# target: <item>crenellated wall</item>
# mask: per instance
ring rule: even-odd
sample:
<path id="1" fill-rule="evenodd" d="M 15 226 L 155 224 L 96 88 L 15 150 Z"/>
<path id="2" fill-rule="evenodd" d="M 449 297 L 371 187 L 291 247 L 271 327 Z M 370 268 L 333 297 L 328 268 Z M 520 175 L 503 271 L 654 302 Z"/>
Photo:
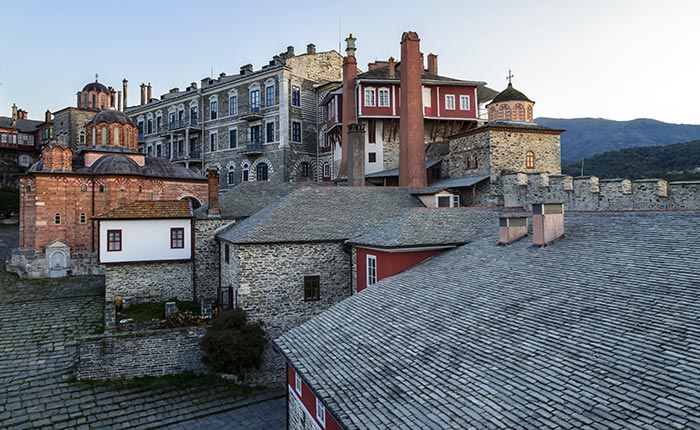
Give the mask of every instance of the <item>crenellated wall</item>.
<path id="1" fill-rule="evenodd" d="M 525 206 L 537 201 L 563 202 L 567 210 L 668 210 L 700 208 L 700 181 L 670 182 L 663 179 L 647 179 L 632 181 L 628 179 L 600 179 L 594 176 L 586 177 L 575 177 L 559 175 L 517 173 L 503 176 L 500 186 L 503 196 L 503 205 L 508 206 Z"/>

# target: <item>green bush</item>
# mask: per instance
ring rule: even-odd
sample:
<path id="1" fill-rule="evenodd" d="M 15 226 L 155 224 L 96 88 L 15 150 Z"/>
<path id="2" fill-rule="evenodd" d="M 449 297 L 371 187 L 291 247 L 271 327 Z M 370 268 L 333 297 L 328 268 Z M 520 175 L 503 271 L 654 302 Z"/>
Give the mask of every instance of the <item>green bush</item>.
<path id="1" fill-rule="evenodd" d="M 19 214 L 19 189 L 15 189 L 7 187 L 0 187 L 0 217 L 8 217 L 14 214 Z"/>
<path id="2" fill-rule="evenodd" d="M 215 372 L 230 373 L 243 378 L 247 370 L 260 368 L 262 361 L 262 356 L 265 346 L 265 332 L 259 324 L 248 322 L 246 312 L 242 310 L 224 311 L 220 316 L 216 318 L 201 341 L 201 345 L 205 353 L 202 361 Z"/>

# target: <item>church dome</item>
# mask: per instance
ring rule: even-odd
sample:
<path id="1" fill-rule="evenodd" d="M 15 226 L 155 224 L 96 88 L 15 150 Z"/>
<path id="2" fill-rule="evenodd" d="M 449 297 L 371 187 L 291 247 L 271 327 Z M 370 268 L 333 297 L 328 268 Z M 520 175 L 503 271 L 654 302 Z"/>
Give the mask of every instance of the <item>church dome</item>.
<path id="1" fill-rule="evenodd" d="M 109 94 L 110 93 L 108 88 L 102 84 L 96 81 L 95 82 L 91 82 L 84 86 L 85 87 L 81 90 L 84 92 L 93 91 L 97 92 L 101 92 Z"/>
<path id="2" fill-rule="evenodd" d="M 92 174 L 107 174 L 130 175 L 138 175 L 141 173 L 141 169 L 135 161 L 125 155 L 117 154 L 101 156 L 89 169 Z"/>
<path id="3" fill-rule="evenodd" d="M 533 103 L 530 99 L 521 92 L 514 88 L 513 89 L 512 83 L 509 83 L 507 88 L 498 94 L 491 102 L 491 104 L 504 102 L 511 101 L 522 101 L 526 102 Z"/>
<path id="4" fill-rule="evenodd" d="M 107 123 L 109 124 L 114 123 L 134 125 L 133 121 L 125 114 L 121 112 L 114 109 L 110 109 L 106 110 L 103 110 L 96 114 L 90 122 L 95 124 L 100 123 Z"/>

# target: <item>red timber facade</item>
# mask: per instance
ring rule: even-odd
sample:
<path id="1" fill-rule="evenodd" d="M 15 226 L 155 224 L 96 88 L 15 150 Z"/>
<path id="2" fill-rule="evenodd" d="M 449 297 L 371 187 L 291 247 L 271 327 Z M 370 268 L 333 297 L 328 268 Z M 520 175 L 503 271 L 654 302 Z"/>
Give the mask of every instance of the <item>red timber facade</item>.
<path id="1" fill-rule="evenodd" d="M 293 430 L 303 430 L 307 429 L 324 430 L 341 430 L 342 428 L 307 384 L 303 380 L 300 375 L 291 364 L 287 364 L 288 413 L 288 429 Z"/>
<path id="2" fill-rule="evenodd" d="M 340 176 L 346 174 L 345 161 L 347 154 L 343 141 L 347 140 L 345 126 L 348 121 L 363 124 L 366 131 L 365 142 L 365 173 L 369 174 L 399 167 L 401 117 L 406 113 L 401 105 L 402 70 L 410 59 L 379 61 L 369 64 L 366 72 L 357 74 L 356 70 L 349 70 L 356 64 L 354 39 L 350 36 L 344 71 L 343 84 L 337 89 L 326 94 L 321 102 L 326 128 L 326 140 L 333 148 L 334 160 L 340 167 Z M 470 130 L 480 124 L 478 90 L 486 82 L 461 80 L 438 75 L 437 55 L 428 54 L 428 68 L 424 66 L 423 54 L 419 52 L 418 37 L 415 33 L 407 32 L 414 40 L 408 41 L 416 45 L 409 55 L 416 54 L 412 62 L 416 62 L 421 73 L 409 75 L 409 79 L 421 81 L 408 84 L 420 90 L 420 95 L 413 95 L 411 104 L 422 104 L 423 131 L 413 131 L 423 136 L 415 138 L 426 144 L 445 141 L 447 136 Z"/>
<path id="3" fill-rule="evenodd" d="M 412 267 L 429 258 L 442 252 L 447 248 L 443 247 L 400 249 L 389 249 L 381 250 L 374 248 L 367 248 L 360 246 L 356 246 L 356 291 L 359 292 L 379 281 L 399 273 Z"/>

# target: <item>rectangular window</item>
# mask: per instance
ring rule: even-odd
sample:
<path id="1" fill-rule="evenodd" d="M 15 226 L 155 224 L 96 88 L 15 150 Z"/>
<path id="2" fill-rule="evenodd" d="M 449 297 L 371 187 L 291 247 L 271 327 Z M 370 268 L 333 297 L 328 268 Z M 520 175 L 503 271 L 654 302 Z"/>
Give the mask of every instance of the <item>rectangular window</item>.
<path id="1" fill-rule="evenodd" d="M 304 276 L 304 301 L 315 301 L 320 299 L 320 276 L 316 275 L 311 276 Z"/>
<path id="2" fill-rule="evenodd" d="M 251 112 L 258 112 L 260 108 L 260 92 L 259 88 L 254 90 L 250 91 L 250 106 Z"/>
<path id="3" fill-rule="evenodd" d="M 369 152 L 368 155 L 368 162 L 371 163 L 376 163 L 376 152 Z"/>
<path id="4" fill-rule="evenodd" d="M 375 98 L 376 96 L 375 89 L 373 88 L 366 88 L 364 91 L 364 106 L 371 107 L 372 107 L 376 106 L 376 102 Z"/>
<path id="5" fill-rule="evenodd" d="M 173 249 L 180 249 L 184 248 L 184 228 L 171 228 L 170 233 L 170 247 Z"/>
<path id="6" fill-rule="evenodd" d="M 300 87 L 296 86 L 292 86 L 292 93 L 291 102 L 292 106 L 299 107 L 301 106 L 300 99 Z"/>
<path id="7" fill-rule="evenodd" d="M 300 396 L 303 395 L 302 392 L 302 383 L 301 378 L 298 373 L 299 372 L 295 372 L 295 390 Z"/>
<path id="8" fill-rule="evenodd" d="M 144 124 L 142 120 L 141 120 L 137 122 L 137 125 L 139 134 L 143 135 L 144 131 Z"/>
<path id="9" fill-rule="evenodd" d="M 376 256 L 372 255 L 366 255 L 366 279 L 368 287 L 376 284 L 377 280 L 377 261 Z"/>
<path id="10" fill-rule="evenodd" d="M 272 86 L 267 86 L 265 89 L 265 105 L 268 106 L 273 106 L 275 103 L 275 87 L 271 85 Z"/>
<path id="11" fill-rule="evenodd" d="M 455 108 L 455 96 L 453 95 L 446 95 L 445 98 L 445 109 L 450 110 L 454 110 Z"/>
<path id="12" fill-rule="evenodd" d="M 212 100 L 210 103 L 210 119 L 213 120 L 217 119 L 218 113 L 218 103 L 216 100 Z"/>
<path id="13" fill-rule="evenodd" d="M 237 95 L 231 95 L 229 98 L 229 115 L 233 116 L 237 115 L 238 102 L 237 101 Z"/>
<path id="14" fill-rule="evenodd" d="M 437 198 L 437 207 L 451 207 L 452 196 L 447 195 L 449 196 L 436 196 Z"/>
<path id="15" fill-rule="evenodd" d="M 266 123 L 266 141 L 267 143 L 274 142 L 275 140 L 275 126 L 274 122 L 270 122 Z"/>
<path id="16" fill-rule="evenodd" d="M 229 149 L 233 149 L 237 147 L 237 130 L 238 129 L 234 128 L 233 129 L 229 129 Z"/>
<path id="17" fill-rule="evenodd" d="M 198 123 L 198 106 L 194 105 L 190 107 L 190 121 L 192 125 L 197 125 Z"/>
<path id="18" fill-rule="evenodd" d="M 117 252 L 122 250 L 122 230 L 107 230 L 107 252 Z"/>
<path id="19" fill-rule="evenodd" d="M 379 97 L 379 106 L 382 107 L 388 107 L 389 105 L 389 89 L 384 88 L 380 89 L 379 89 L 378 93 Z"/>
<path id="20" fill-rule="evenodd" d="M 325 408 L 323 404 L 317 399 L 316 400 L 316 417 L 318 421 L 321 425 L 325 426 L 326 422 L 326 417 Z"/>
<path id="21" fill-rule="evenodd" d="M 157 144 L 156 147 L 156 157 L 161 157 L 162 155 L 162 146 L 159 144 Z"/>
<path id="22" fill-rule="evenodd" d="M 218 134 L 217 132 L 213 132 L 211 133 L 210 134 L 210 152 L 213 152 L 218 150 Z"/>
<path id="23" fill-rule="evenodd" d="M 299 122 L 293 121 L 292 124 L 292 142 L 296 142 L 297 143 L 301 142 L 301 123 Z"/>
<path id="24" fill-rule="evenodd" d="M 170 112 L 169 115 L 169 120 L 170 128 L 176 127 L 176 116 L 175 112 Z"/>
<path id="25" fill-rule="evenodd" d="M 225 244 L 224 247 L 224 255 L 225 263 L 227 263 L 227 265 L 230 261 L 230 251 L 229 244 Z"/>
<path id="26" fill-rule="evenodd" d="M 260 144 L 261 142 L 261 128 L 260 124 L 255 126 L 250 127 L 250 143 L 253 144 Z"/>
<path id="27" fill-rule="evenodd" d="M 422 91 L 423 105 L 425 107 L 430 108 L 432 104 L 431 101 L 432 97 L 431 96 L 431 92 L 430 88 L 423 87 Z"/>
<path id="28" fill-rule="evenodd" d="M 162 131 L 162 118 L 163 117 L 159 116 L 157 117 L 156 118 L 156 132 L 159 133 Z"/>
<path id="29" fill-rule="evenodd" d="M 470 110 L 470 96 L 466 95 L 460 95 L 460 110 Z"/>
<path id="30" fill-rule="evenodd" d="M 153 121 L 150 117 L 147 121 L 147 134 L 152 134 L 153 132 Z"/>

